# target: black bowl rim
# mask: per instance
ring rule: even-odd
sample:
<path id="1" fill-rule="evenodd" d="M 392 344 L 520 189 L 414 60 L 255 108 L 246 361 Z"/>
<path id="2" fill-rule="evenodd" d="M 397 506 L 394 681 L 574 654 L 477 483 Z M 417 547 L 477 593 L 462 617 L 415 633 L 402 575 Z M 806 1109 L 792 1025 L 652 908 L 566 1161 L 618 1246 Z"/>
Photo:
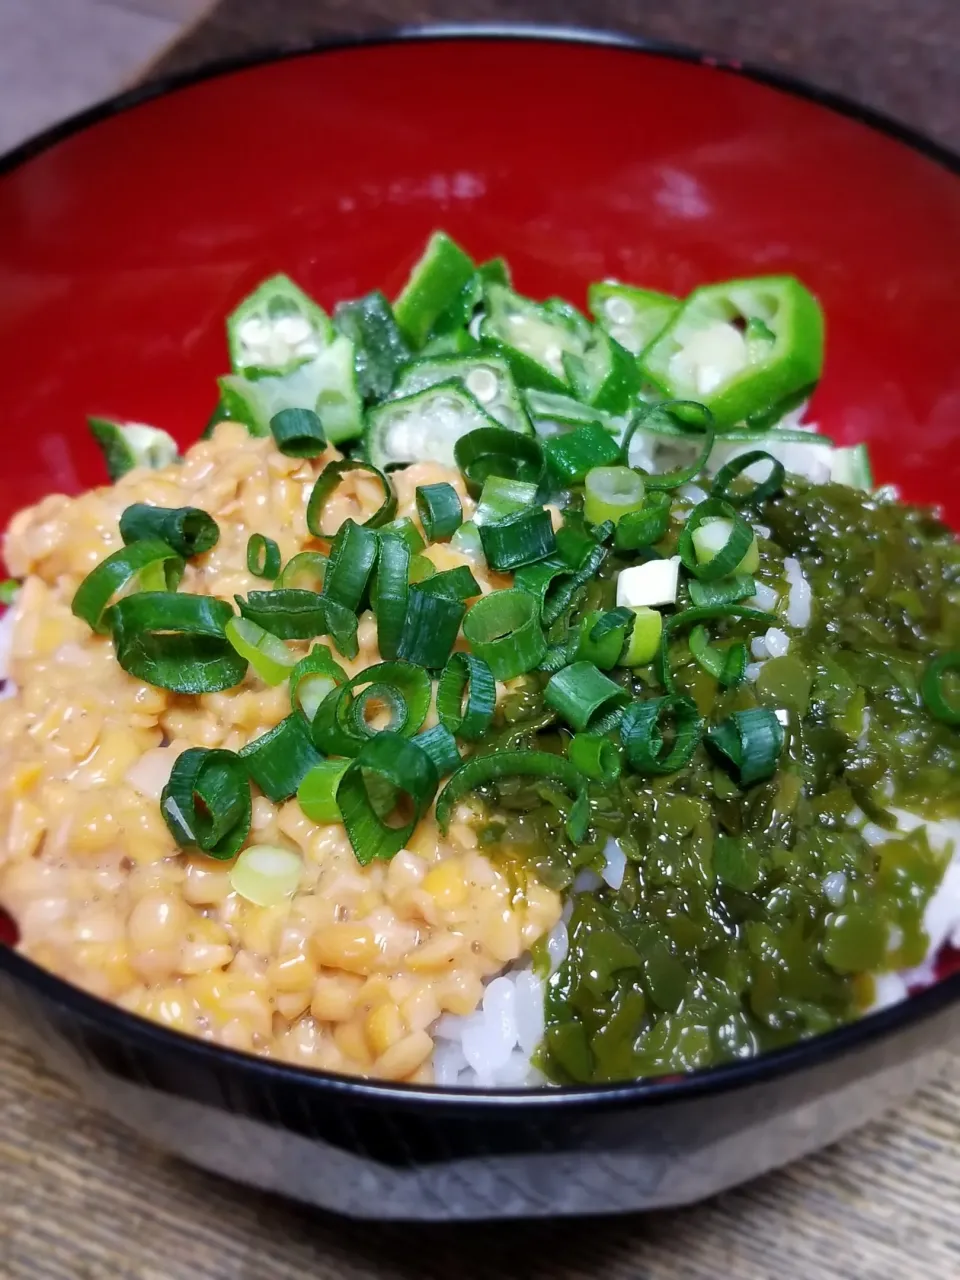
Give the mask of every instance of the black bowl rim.
<path id="1" fill-rule="evenodd" d="M 257 1057 L 169 1029 L 90 994 L 47 971 L 9 947 L 0 945 L 0 969 L 79 1021 L 134 1043 L 145 1052 L 176 1053 L 217 1071 L 228 1068 L 269 1085 L 321 1091 L 375 1103 L 463 1112 L 498 1107 L 575 1111 L 669 1104 L 722 1093 L 781 1078 L 805 1068 L 824 1065 L 874 1044 L 896 1031 L 926 1021 L 960 1000 L 960 971 L 901 1001 L 844 1026 L 755 1057 L 682 1075 L 606 1084 L 493 1090 L 404 1084 L 360 1079 Z M 286 59 L 371 46 L 433 41 L 514 40 L 605 47 L 702 65 L 747 78 L 855 120 L 960 175 L 960 154 L 890 116 L 780 71 L 670 43 L 650 40 L 609 30 L 521 23 L 410 25 L 357 36 L 335 36 L 222 59 L 136 87 L 102 101 L 33 136 L 0 157 L 1 176 L 72 135 L 131 108 L 210 79 Z"/>

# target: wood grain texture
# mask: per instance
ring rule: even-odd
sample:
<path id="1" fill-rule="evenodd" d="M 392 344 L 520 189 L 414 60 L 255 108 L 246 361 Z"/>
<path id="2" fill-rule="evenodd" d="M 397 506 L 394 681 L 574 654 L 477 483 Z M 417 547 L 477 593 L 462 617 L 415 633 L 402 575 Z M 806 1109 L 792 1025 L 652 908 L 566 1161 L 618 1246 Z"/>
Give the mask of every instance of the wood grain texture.
<path id="1" fill-rule="evenodd" d="M 696 1207 L 658 1215 L 545 1223 L 439 1227 L 354 1223 L 231 1185 L 145 1147 L 80 1102 L 69 1086 L 44 1074 L 10 1029 L 0 1029 L 0 1275 L 6 1280 L 346 1280 L 515 1280 L 661 1280 L 703 1280 L 721 1275 L 736 1280 L 884 1280 L 904 1276 L 954 1280 L 960 1273 L 960 1236 L 955 1221 L 960 1199 L 960 1092 L 948 1078 L 929 1087 L 902 1109 L 821 1154 Z"/>
<path id="2" fill-rule="evenodd" d="M 0 1272 L 2 1280 L 421 1280 L 588 1280 L 715 1280 L 885 1280 L 907 1276 L 952 1280 L 960 1276 L 960 1087 L 957 1066 L 903 1108 L 824 1153 L 689 1210 L 628 1219 L 452 1228 L 358 1225 L 231 1185 L 150 1150 L 85 1106 L 68 1086 L 47 1076 L 19 1043 L 13 1028 L 0 1026 Z M 688 43 L 778 67 L 868 102 L 960 149 L 960 5 L 954 0 L 684 0 L 657 4 L 623 0 L 558 0 L 547 10 L 554 21 L 625 29 L 643 35 Z M 516 0 L 460 0 L 451 3 L 390 0 L 223 0 L 211 16 L 152 69 L 157 75 L 270 45 L 299 44 L 326 33 L 377 30 L 403 21 L 512 19 L 543 20 L 546 5 Z"/>

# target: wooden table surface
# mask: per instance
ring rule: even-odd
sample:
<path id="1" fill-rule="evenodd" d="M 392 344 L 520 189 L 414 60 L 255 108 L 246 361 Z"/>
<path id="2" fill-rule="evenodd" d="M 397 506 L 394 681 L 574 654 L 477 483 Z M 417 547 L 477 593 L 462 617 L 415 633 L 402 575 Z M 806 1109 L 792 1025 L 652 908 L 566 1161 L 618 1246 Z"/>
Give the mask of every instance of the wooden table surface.
<path id="1" fill-rule="evenodd" d="M 890 1280 L 913 1276 L 942 1280 L 960 1278 L 960 1058 L 954 1058 L 945 1076 L 901 1109 L 819 1155 L 694 1208 L 647 1217 L 455 1228 L 380 1226 L 351 1223 L 234 1186 L 150 1150 L 82 1104 L 68 1084 L 49 1077 L 20 1044 L 15 1027 L 0 1024 L 0 1280 L 415 1280 L 464 1276 L 484 1280 L 578 1280 L 589 1276 L 619 1280 L 704 1280 L 721 1275 L 734 1280 Z M 626 29 L 777 65 L 870 102 L 960 149 L 960 3 L 956 0 L 686 0 L 641 5 L 633 0 L 555 0 L 548 10 L 555 21 Z M 460 0 L 459 4 L 377 0 L 223 0 L 211 17 L 153 69 L 157 75 L 270 44 L 299 43 L 324 32 L 378 29 L 397 22 L 491 18 L 542 20 L 545 5 L 514 0 Z"/>

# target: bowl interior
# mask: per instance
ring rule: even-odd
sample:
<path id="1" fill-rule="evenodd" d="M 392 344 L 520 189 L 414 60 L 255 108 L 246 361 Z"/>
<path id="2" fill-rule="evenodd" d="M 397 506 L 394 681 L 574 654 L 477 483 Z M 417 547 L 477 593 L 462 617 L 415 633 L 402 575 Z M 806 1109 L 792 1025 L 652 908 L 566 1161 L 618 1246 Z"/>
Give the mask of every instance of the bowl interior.
<path id="1" fill-rule="evenodd" d="M 880 480 L 897 481 L 909 498 L 942 502 L 955 523 L 960 519 L 960 372 L 955 340 L 960 278 L 960 181 L 954 173 L 881 132 L 799 97 L 708 65 L 614 47 L 490 38 L 372 45 L 260 65 L 213 78 L 98 121 L 0 174 L 0 346 L 4 353 L 4 429 L 11 460 L 0 479 L 0 520 L 51 490 L 73 492 L 104 477 L 83 425 L 86 412 L 152 421 L 189 443 L 198 436 L 216 400 L 213 379 L 227 367 L 222 317 L 259 277 L 284 269 L 326 304 L 374 287 L 395 290 L 430 230 L 441 224 L 479 256 L 506 253 L 522 290 L 583 300 L 587 282 L 610 275 L 677 293 L 714 278 L 784 271 L 796 273 L 823 298 L 829 326 L 827 371 L 812 414 L 839 441 L 869 440 Z"/>

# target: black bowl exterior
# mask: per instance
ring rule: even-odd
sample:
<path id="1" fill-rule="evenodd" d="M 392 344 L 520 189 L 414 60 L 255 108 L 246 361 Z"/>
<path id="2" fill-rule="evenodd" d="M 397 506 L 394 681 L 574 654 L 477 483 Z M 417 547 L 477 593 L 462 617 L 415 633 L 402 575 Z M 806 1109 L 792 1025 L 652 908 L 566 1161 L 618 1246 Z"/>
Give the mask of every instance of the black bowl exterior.
<path id="1" fill-rule="evenodd" d="M 475 1093 L 384 1086 L 287 1068 L 165 1031 L 74 990 L 7 951 L 0 972 L 0 1004 L 22 1025 L 26 1038 L 53 1071 L 72 1081 L 88 1099 L 148 1141 L 203 1168 L 313 1205 L 359 1218 L 437 1221 L 610 1213 L 670 1207 L 700 1200 L 830 1143 L 913 1091 L 942 1068 L 948 1046 L 960 1037 L 960 1004 L 935 989 L 918 998 L 925 1016 L 905 1021 L 892 1009 L 793 1051 L 684 1079 L 594 1090 Z"/>

